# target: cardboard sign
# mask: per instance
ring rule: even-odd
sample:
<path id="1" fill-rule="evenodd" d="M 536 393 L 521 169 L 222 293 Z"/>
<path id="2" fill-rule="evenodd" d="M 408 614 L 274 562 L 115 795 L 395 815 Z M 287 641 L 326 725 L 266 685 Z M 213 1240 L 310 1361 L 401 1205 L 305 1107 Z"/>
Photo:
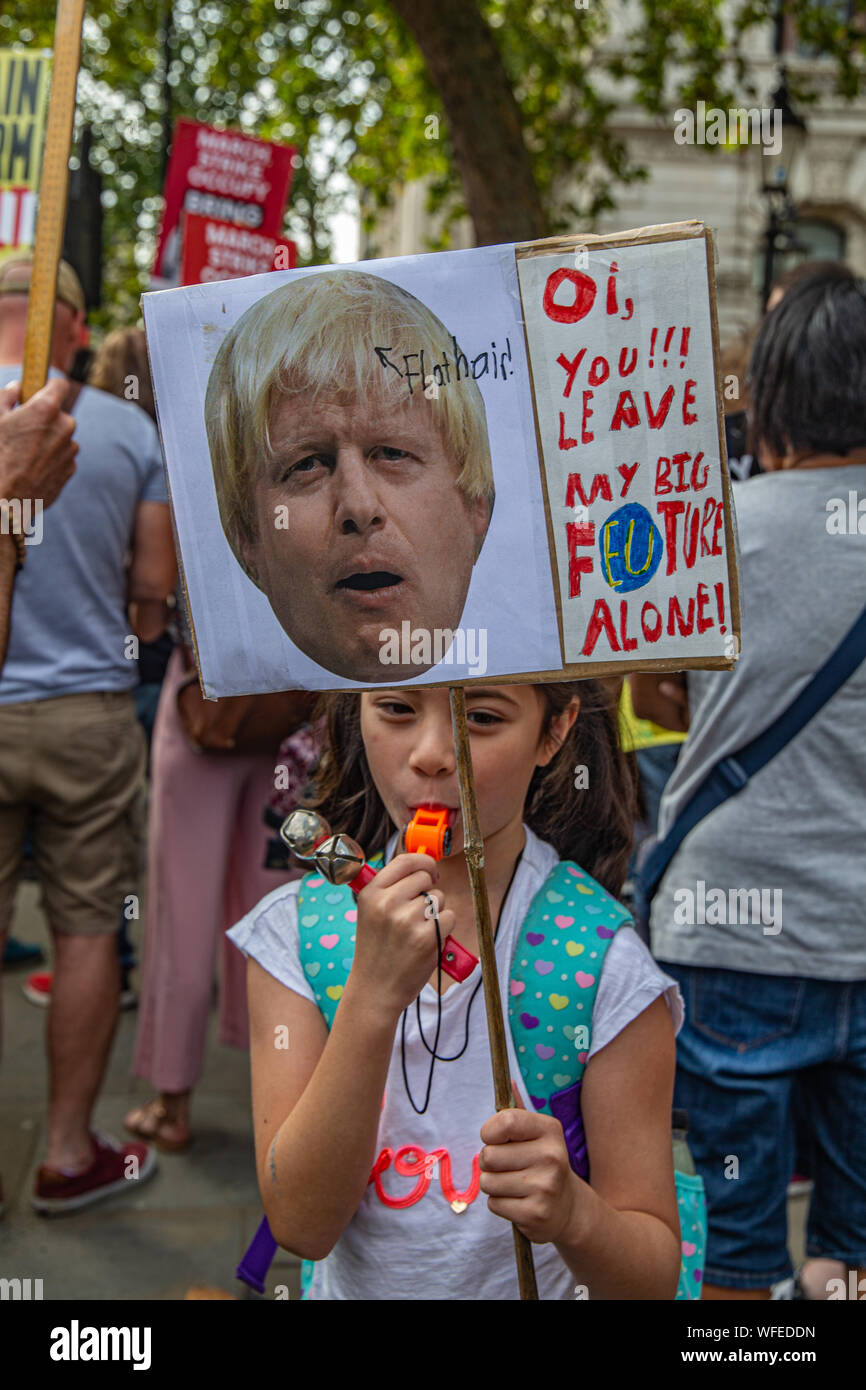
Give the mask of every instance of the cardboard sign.
<path id="1" fill-rule="evenodd" d="M 282 272 L 143 296 L 143 309 L 172 504 L 203 689 L 210 697 L 291 688 L 319 689 L 572 678 L 638 667 L 731 666 L 739 624 L 728 489 L 715 371 L 716 339 L 708 232 L 693 222 L 605 239 L 590 238 L 576 270 L 576 238 Z"/>
<path id="2" fill-rule="evenodd" d="M 45 122 L 52 62 L 51 51 L 0 50 L 0 248 L 30 247 L 34 244 L 37 194 L 42 160 Z"/>
<path id="3" fill-rule="evenodd" d="M 182 218 L 182 246 L 181 281 L 183 285 L 206 283 L 247 275 L 264 273 L 273 269 L 293 269 L 296 264 L 296 246 L 294 242 L 242 228 L 226 222 L 204 218 L 195 214 L 183 213 Z"/>
<path id="4" fill-rule="evenodd" d="M 727 483 L 723 467 L 714 363 L 714 324 L 707 280 L 709 243 L 700 232 L 671 239 L 637 240 L 639 233 L 573 249 L 537 248 L 520 258 L 519 270 L 554 551 L 558 601 L 565 662 L 612 661 L 627 669 L 645 658 L 734 656 L 737 629 L 728 570 Z"/>
<path id="5" fill-rule="evenodd" d="M 165 203 L 153 275 L 166 284 L 177 284 L 180 271 L 180 219 L 182 211 L 276 238 L 280 236 L 283 216 L 291 183 L 294 148 L 183 119 L 176 122 L 165 186 Z"/>

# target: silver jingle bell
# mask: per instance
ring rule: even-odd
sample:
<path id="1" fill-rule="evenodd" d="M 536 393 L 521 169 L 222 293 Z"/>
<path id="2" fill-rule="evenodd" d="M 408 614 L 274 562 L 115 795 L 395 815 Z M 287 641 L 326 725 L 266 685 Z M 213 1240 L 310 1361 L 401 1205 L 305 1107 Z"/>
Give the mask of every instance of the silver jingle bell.
<path id="1" fill-rule="evenodd" d="M 281 826 L 279 833 L 281 838 L 295 856 L 301 859 L 310 859 L 314 857 L 317 847 L 332 834 L 326 820 L 313 810 L 297 809 L 288 816 Z"/>
<path id="2" fill-rule="evenodd" d="M 365 862 L 364 852 L 355 840 L 342 834 L 332 836 L 319 846 L 314 857 L 317 868 L 328 881 L 338 886 L 350 883 L 360 872 Z"/>

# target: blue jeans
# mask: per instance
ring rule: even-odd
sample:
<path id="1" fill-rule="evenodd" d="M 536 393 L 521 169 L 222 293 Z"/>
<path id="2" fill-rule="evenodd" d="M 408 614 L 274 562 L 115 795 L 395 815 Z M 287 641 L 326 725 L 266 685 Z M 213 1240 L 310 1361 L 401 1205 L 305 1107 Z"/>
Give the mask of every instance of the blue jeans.
<path id="1" fill-rule="evenodd" d="M 661 745 L 638 751 L 636 757 L 643 790 L 648 826 L 651 833 L 656 833 L 661 800 L 666 786 L 676 766 L 682 745 L 681 743 Z"/>
<path id="2" fill-rule="evenodd" d="M 838 1259 L 853 1267 L 866 1267 L 866 981 L 838 982 L 659 963 L 679 983 L 685 1003 L 686 1020 L 677 1040 L 677 1069 L 674 1105 L 689 1112 L 689 1146 L 706 1186 L 709 1227 L 705 1282 L 743 1290 L 765 1288 L 793 1273 L 787 1247 L 787 1184 L 794 1170 L 799 1120 L 807 1146 L 814 1185 L 807 1226 L 807 1255 Z"/>

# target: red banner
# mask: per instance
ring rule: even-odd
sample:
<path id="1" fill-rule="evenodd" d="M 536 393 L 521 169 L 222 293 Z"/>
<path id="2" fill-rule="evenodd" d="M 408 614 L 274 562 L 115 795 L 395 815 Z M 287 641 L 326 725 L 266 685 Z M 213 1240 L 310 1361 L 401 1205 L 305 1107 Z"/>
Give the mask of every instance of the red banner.
<path id="1" fill-rule="evenodd" d="M 184 285 L 206 283 L 279 269 L 293 269 L 297 263 L 295 242 L 287 241 L 224 222 L 219 222 L 193 214 L 183 214 L 183 247 L 180 282 Z"/>
<path id="2" fill-rule="evenodd" d="M 279 237 L 291 182 L 294 149 L 232 131 L 219 130 L 184 118 L 176 123 L 165 189 L 165 205 L 153 275 L 171 283 L 179 282 L 181 213 L 229 225 L 275 239 Z"/>

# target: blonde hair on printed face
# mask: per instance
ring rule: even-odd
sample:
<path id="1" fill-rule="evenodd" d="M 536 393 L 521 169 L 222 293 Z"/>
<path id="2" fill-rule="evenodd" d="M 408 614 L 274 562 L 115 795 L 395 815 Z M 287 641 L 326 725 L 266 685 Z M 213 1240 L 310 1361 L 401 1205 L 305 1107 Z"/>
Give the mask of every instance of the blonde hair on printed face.
<path id="1" fill-rule="evenodd" d="M 486 497 L 490 521 L 495 495 L 484 402 L 477 384 L 469 375 L 440 385 L 435 399 L 424 397 L 424 382 L 415 378 L 411 397 L 406 380 L 380 360 L 373 348 L 384 348 L 390 361 L 400 364 L 403 355 L 423 352 L 427 377 L 446 351 L 453 364 L 455 345 L 446 327 L 418 298 L 381 277 L 351 269 L 309 274 L 282 285 L 248 308 L 222 341 L 207 383 L 204 414 L 221 522 L 232 551 L 253 582 L 257 582 L 247 562 L 244 549 L 258 540 L 253 489 L 271 453 L 269 422 L 275 395 L 336 396 L 351 399 L 376 393 L 390 402 L 421 400 L 434 412 L 441 438 L 458 471 L 457 485 L 468 501 Z"/>

